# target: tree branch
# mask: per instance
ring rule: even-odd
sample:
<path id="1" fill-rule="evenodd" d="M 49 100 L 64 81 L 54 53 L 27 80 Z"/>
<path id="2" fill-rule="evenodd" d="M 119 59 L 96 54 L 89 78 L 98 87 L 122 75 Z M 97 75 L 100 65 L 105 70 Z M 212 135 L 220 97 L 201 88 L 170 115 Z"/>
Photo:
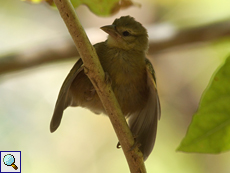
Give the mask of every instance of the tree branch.
<path id="1" fill-rule="evenodd" d="M 171 29 L 166 28 L 171 26 L 159 26 L 161 25 L 150 26 L 148 29 L 150 36 L 149 37 L 150 41 L 149 50 L 149 54 L 157 53 L 158 52 L 173 48 L 177 46 L 193 44 L 201 42 L 207 42 L 230 37 L 230 21 L 224 21 L 216 23 L 196 28 L 192 28 L 179 31 Z M 67 60 L 79 56 L 77 51 L 71 40 L 66 39 L 66 40 L 61 39 L 62 44 L 57 46 L 57 40 L 47 46 L 40 45 L 33 48 L 28 48 L 18 53 L 19 52 L 12 53 L 8 55 L 1 55 L 0 62 L 0 75 L 8 73 L 13 71 L 22 70 L 30 67 L 34 67 L 43 64 L 55 62 L 59 60 Z M 92 35 L 98 35 L 99 33 L 95 30 Z M 165 28 L 167 30 L 162 33 Z M 166 39 L 164 35 L 168 35 Z M 172 34 L 168 34 L 169 31 Z M 151 35 L 150 33 L 155 33 Z M 28 54 L 28 49 L 30 51 Z"/>
<path id="2" fill-rule="evenodd" d="M 143 157 L 137 146 L 133 150 L 131 149 L 134 144 L 134 140 L 132 134 L 122 113 L 119 105 L 117 101 L 113 92 L 110 84 L 105 83 L 105 75 L 98 58 L 96 52 L 94 48 L 90 43 L 85 33 L 85 32 L 80 23 L 72 5 L 69 0 L 54 0 L 54 4 L 55 3 L 70 33 L 84 64 L 86 74 L 87 74 L 98 94 L 109 117 L 121 145 L 129 166 L 131 173 L 146 173 Z"/>
<path id="3" fill-rule="evenodd" d="M 60 46 L 56 43 L 51 43 L 47 46 L 41 45 L 30 48 L 28 48 L 20 52 L 17 52 L 6 54 L 1 55 L 0 60 L 0 75 L 5 74 L 16 71 L 22 70 L 33 67 L 50 63 L 53 63 L 59 61 L 74 59 L 76 60 L 76 57 L 79 57 L 79 54 L 77 50 L 76 51 L 76 46 L 70 40 L 66 40 L 66 41 L 62 40 L 62 44 Z"/>
<path id="4" fill-rule="evenodd" d="M 230 37 L 230 21 L 222 21 L 220 22 L 211 24 L 195 28 L 183 29 L 185 30 L 178 31 L 171 29 L 171 35 L 166 38 L 159 39 L 156 41 L 154 41 L 154 38 L 150 36 L 150 49 L 149 53 L 153 53 L 178 46 L 192 44 L 202 42 L 208 42 L 224 38 Z M 157 35 L 157 33 L 154 34 Z"/>

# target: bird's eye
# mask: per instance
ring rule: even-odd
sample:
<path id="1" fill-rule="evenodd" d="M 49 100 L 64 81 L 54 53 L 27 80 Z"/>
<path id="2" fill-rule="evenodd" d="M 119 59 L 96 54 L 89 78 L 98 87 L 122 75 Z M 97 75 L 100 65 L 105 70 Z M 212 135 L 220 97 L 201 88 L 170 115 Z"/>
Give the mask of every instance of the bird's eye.
<path id="1" fill-rule="evenodd" d="M 125 31 L 121 34 L 124 36 L 129 36 L 131 34 L 127 31 Z"/>

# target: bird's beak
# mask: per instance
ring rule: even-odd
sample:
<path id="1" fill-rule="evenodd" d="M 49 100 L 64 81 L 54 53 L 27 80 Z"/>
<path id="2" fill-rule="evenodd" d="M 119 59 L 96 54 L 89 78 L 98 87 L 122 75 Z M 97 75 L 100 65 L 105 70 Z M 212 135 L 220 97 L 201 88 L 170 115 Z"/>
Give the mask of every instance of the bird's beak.
<path id="1" fill-rule="evenodd" d="M 109 34 L 111 36 L 115 38 L 120 37 L 121 37 L 119 33 L 117 31 L 115 25 L 107 25 L 100 28 L 101 29 L 105 32 Z"/>

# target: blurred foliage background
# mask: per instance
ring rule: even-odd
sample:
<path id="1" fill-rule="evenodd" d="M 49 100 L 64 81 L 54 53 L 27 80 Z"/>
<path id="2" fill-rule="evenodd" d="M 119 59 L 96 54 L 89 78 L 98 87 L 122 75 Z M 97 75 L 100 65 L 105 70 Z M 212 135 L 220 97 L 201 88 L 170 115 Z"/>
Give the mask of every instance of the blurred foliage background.
<path id="1" fill-rule="evenodd" d="M 67 108 L 61 126 L 53 135 L 49 131 L 49 125 L 58 93 L 62 83 L 77 58 L 74 57 L 65 61 L 58 61 L 54 63 L 49 63 L 20 71 L 2 74 L 0 78 L 0 151 L 22 151 L 22 173 L 36 173 L 45 172 L 54 173 L 70 172 L 93 173 L 102 173 L 129 172 L 122 150 L 116 149 L 117 139 L 109 120 L 106 116 L 93 114 L 85 109 L 77 108 Z M 159 125 L 155 148 L 146 162 L 146 168 L 149 173 L 226 173 L 230 172 L 230 167 L 229 163 L 230 153 L 225 153 L 216 155 L 202 154 L 189 154 L 175 151 L 185 134 L 193 115 L 197 110 L 200 98 L 212 75 L 230 53 L 229 37 L 221 39 L 184 45 L 152 53 L 148 55 L 154 66 L 156 73 L 162 109 L 162 115 Z M 147 27 L 162 24 L 167 24 L 178 29 L 193 28 L 230 19 L 230 1 L 226 0 L 141 0 L 137 1 L 142 4 L 142 8 L 132 7 L 113 16 L 104 18 L 95 16 L 84 6 L 78 7 L 77 12 L 84 27 L 89 31 L 97 29 L 97 33 L 91 32 L 89 36 L 90 40 L 95 43 L 106 39 L 106 34 L 99 30 L 100 26 L 111 24 L 115 18 L 125 15 L 131 15 Z M 64 23 L 56 10 L 52 9 L 44 3 L 37 5 L 16 0 L 0 1 L 0 60 L 16 52 L 25 51 L 30 55 L 34 55 L 33 51 L 51 46 L 58 47 L 63 44 L 61 40 L 70 38 Z M 166 29 L 164 35 L 168 34 Z"/>

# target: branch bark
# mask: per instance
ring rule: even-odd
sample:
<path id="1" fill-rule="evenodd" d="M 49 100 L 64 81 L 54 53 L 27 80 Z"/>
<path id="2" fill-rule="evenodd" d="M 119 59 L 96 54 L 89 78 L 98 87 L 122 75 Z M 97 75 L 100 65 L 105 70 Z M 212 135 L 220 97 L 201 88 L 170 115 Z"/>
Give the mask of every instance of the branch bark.
<path id="1" fill-rule="evenodd" d="M 111 88 L 110 84 L 105 83 L 105 74 L 102 68 L 94 48 L 89 41 L 85 33 L 85 32 L 80 23 L 72 5 L 69 0 L 54 0 L 54 4 L 55 3 L 72 37 L 79 53 L 79 54 L 83 61 L 86 73 L 89 78 L 94 86 L 100 98 L 109 117 L 121 145 L 129 166 L 131 173 L 144 173 L 146 172 L 142 154 L 136 146 L 133 150 L 131 149 L 134 144 L 134 140 L 132 134 L 122 113 L 119 105 Z"/>
<path id="2" fill-rule="evenodd" d="M 19 52 L 12 53 L 8 55 L 2 55 L 0 59 L 0 75 L 15 71 L 22 70 L 30 67 L 34 67 L 40 65 L 55 62 L 61 60 L 66 60 L 80 56 L 75 47 L 69 39 L 65 40 L 61 39 L 62 45 L 57 46 L 56 40 L 52 43 L 47 46 L 40 45 L 35 48 L 28 48 L 23 51 Z M 159 34 L 153 30 L 158 37 L 157 41 L 154 36 L 150 36 L 149 54 L 153 54 L 162 51 L 184 45 L 195 44 L 201 42 L 208 42 L 224 38 L 230 38 L 230 21 L 224 21 L 216 23 L 196 28 L 192 28 L 184 30 L 179 31 L 175 30 L 172 35 L 171 35 L 165 39 L 165 34 L 168 33 Z M 149 31 L 159 26 L 156 25 L 155 27 L 150 27 Z M 30 51 L 28 54 L 28 49 Z"/>

